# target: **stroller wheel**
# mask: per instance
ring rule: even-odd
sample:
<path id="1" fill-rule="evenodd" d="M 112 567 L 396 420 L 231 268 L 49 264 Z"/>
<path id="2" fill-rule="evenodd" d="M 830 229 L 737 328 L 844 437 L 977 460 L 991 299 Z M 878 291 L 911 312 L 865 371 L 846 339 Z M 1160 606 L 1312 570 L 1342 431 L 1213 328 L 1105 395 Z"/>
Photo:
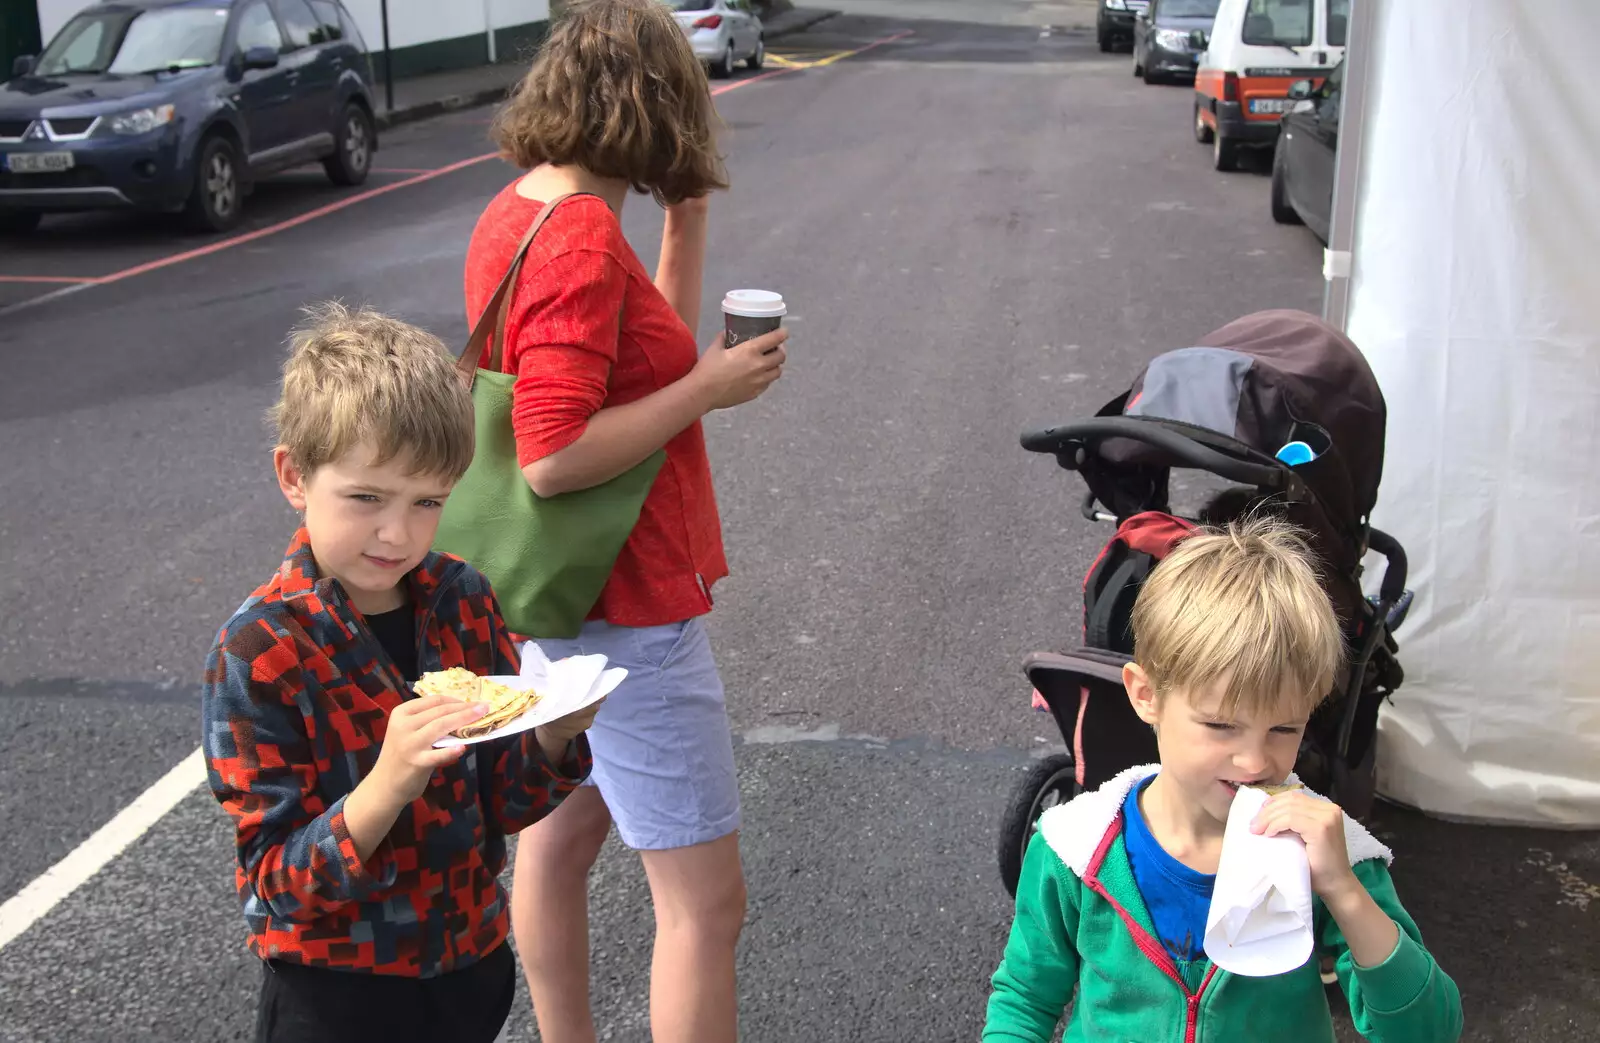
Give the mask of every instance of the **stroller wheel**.
<path id="1" fill-rule="evenodd" d="M 1008 893 L 1014 896 L 1020 876 L 1024 854 L 1040 816 L 1051 807 L 1067 802 L 1080 792 L 1076 779 L 1076 767 L 1073 757 L 1067 753 L 1057 753 L 1035 762 L 1013 788 L 1002 817 L 998 846 L 998 856 L 1001 878 Z"/>

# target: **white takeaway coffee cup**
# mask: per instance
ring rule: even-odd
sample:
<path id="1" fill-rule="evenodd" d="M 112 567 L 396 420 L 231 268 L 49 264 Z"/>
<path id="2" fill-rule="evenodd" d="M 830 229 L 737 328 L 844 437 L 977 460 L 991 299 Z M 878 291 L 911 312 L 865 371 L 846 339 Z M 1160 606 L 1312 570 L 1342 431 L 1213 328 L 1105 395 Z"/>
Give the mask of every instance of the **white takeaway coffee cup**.
<path id="1" fill-rule="evenodd" d="M 724 297 L 722 306 L 725 322 L 725 348 L 731 348 L 744 341 L 756 338 L 779 328 L 787 311 L 783 296 L 775 292 L 755 289 L 730 290 Z"/>

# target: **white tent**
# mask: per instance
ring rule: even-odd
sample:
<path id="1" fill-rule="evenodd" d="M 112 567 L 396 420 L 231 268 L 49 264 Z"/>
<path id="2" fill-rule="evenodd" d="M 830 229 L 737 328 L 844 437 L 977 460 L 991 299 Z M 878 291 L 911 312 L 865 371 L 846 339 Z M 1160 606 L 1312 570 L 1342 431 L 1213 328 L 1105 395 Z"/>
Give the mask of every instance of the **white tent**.
<path id="1" fill-rule="evenodd" d="M 1407 679 L 1380 721 L 1379 788 L 1388 797 L 1438 815 L 1493 822 L 1600 828 L 1600 190 L 1600 113 L 1590 88 L 1589 42 L 1600 38 L 1600 4 L 1585 0 L 1354 0 L 1333 227 L 1328 256 L 1328 319 L 1345 327 L 1372 363 L 1388 401 L 1390 421 L 1383 487 L 1374 523 L 1406 544 L 1417 601 L 1398 637 Z"/>

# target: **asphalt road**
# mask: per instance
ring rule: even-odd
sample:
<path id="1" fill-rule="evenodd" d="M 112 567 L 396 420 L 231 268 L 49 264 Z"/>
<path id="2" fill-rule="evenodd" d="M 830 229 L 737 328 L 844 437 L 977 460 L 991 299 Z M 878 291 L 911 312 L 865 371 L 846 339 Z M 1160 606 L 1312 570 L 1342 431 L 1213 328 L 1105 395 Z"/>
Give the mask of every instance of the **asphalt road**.
<path id="1" fill-rule="evenodd" d="M 913 16 L 983 17 L 976 3 L 931 3 L 832 19 L 783 48 L 801 62 L 914 31 L 854 57 L 749 83 L 719 98 L 735 189 L 714 204 L 703 341 L 715 333 L 715 300 L 731 286 L 772 286 L 791 300 L 791 365 L 772 395 L 707 422 L 734 575 L 720 587 L 712 625 L 740 744 L 751 909 L 741 960 L 745 1038 L 759 1041 L 973 1039 L 1010 915 L 994 869 L 994 822 L 1017 771 L 1061 739 L 1028 705 L 1021 656 L 1069 641 L 1082 573 L 1106 534 L 1077 517 L 1075 480 L 1016 446 L 1021 429 L 1090 414 L 1122 389 L 1143 360 L 1257 308 L 1320 306 L 1320 247 L 1304 230 L 1273 226 L 1261 177 L 1216 175 L 1188 134 L 1186 92 L 1144 87 L 1082 32 L 1041 33 L 1052 7 L 1007 0 L 983 24 Z M 195 687 L 214 628 L 276 564 L 294 521 L 270 480 L 265 423 L 284 337 L 304 303 L 335 296 L 387 310 L 462 341 L 461 258 L 477 213 L 514 172 L 487 155 L 485 111 L 399 128 L 386 137 L 370 197 L 332 188 L 314 171 L 273 180 L 251 200 L 249 238 L 182 238 L 158 220 L 96 216 L 49 221 L 32 239 L 0 247 L 0 547 L 0 901 L 15 895 L 189 753 L 198 741 Z M 0 1042 L 243 1039 L 258 980 L 231 892 L 231 835 L 219 808 L 197 790 L 94 878 L 0 952 Z M 1600 1002 L 1587 987 L 1600 965 L 1600 845 L 1592 835 L 1462 827 L 1387 808 L 1375 824 L 1400 852 L 1395 874 L 1430 943 L 1466 993 L 1470 1041 L 1594 1041 Z M 595 999 L 605 1039 L 645 1040 L 649 923 L 642 873 L 613 846 L 595 879 Z M 660 213 L 635 198 L 623 225 L 647 261 L 659 246 Z M 534 1039 L 525 1002 L 505 1037 Z"/>

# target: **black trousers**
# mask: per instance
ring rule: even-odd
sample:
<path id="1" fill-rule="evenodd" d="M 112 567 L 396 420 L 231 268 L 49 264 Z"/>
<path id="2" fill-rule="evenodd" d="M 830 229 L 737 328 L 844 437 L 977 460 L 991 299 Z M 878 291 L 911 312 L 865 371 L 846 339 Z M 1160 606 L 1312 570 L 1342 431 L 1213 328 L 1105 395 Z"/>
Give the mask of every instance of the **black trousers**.
<path id="1" fill-rule="evenodd" d="M 515 964 L 510 945 L 505 943 L 474 965 L 436 978 L 423 979 L 326 969 L 265 960 L 255 1038 L 260 1043 L 493 1043 L 508 1017 L 515 993 Z"/>

